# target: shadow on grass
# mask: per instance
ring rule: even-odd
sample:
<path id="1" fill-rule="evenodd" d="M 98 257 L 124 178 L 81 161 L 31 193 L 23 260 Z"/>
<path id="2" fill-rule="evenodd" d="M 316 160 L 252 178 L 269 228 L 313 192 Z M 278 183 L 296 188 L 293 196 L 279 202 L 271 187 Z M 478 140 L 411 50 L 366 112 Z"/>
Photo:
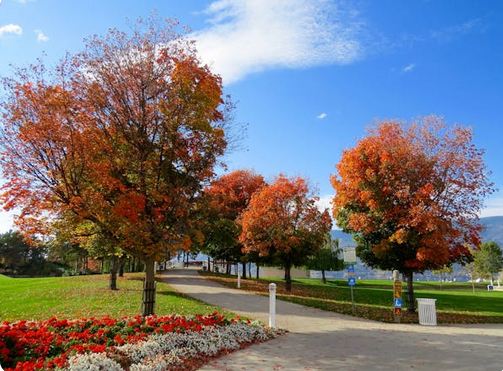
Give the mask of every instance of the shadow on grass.
<path id="1" fill-rule="evenodd" d="M 283 300 L 328 311 L 352 315 L 350 290 L 348 286 L 306 284 L 299 280 L 294 281 L 292 292 L 286 292 L 284 283 L 280 280 L 241 280 L 241 287 L 246 290 L 257 292 L 263 295 L 267 295 L 269 282 L 275 282 L 277 286 L 277 296 Z M 468 294 L 441 292 L 423 292 L 416 292 L 416 297 L 425 297 L 437 299 L 438 318 L 439 323 L 503 323 L 501 307 L 503 307 L 503 298 L 475 297 Z M 392 307 L 392 291 L 389 287 L 384 290 L 365 287 L 357 287 L 354 292 L 356 308 L 356 316 L 384 322 L 393 322 Z M 235 284 L 235 277 L 203 272 L 199 273 L 211 280 L 232 288 Z M 417 314 L 409 314 L 403 311 L 403 321 L 409 323 L 418 323 Z"/>

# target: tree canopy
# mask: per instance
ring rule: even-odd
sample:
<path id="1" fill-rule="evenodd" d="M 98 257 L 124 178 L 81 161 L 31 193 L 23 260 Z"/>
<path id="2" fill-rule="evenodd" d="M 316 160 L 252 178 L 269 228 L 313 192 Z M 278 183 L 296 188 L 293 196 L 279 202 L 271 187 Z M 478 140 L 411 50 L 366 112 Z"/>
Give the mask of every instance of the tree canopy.
<path id="1" fill-rule="evenodd" d="M 212 257 L 228 261 L 245 263 L 245 253 L 242 245 L 238 238 L 241 232 L 240 218 L 242 213 L 248 205 L 251 199 L 252 195 L 266 184 L 263 177 L 248 170 L 237 170 L 224 175 L 213 181 L 205 190 L 208 206 L 206 218 L 206 233 L 205 249 Z M 243 275 L 245 275 L 247 270 L 243 269 Z"/>
<path id="2" fill-rule="evenodd" d="M 493 191 L 483 159 L 483 152 L 473 144 L 471 130 L 463 127 L 448 128 L 440 118 L 428 117 L 410 125 L 392 121 L 381 123 L 369 131 L 369 135 L 358 142 L 354 148 L 346 150 L 337 166 L 337 173 L 330 178 L 336 194 L 333 200 L 333 212 L 339 226 L 346 232 L 352 233 L 358 244 L 357 253 L 366 264 L 386 270 L 396 269 L 408 276 L 409 283 L 409 309 L 415 310 L 411 274 L 429 269 L 437 269 L 453 262 L 466 263 L 472 259 L 469 248 L 480 244 L 480 227 L 478 217 L 484 197 Z"/>
<path id="3" fill-rule="evenodd" d="M 479 250 L 475 252 L 474 261 L 474 270 L 480 277 L 493 279 L 494 275 L 500 272 L 503 268 L 503 255 L 502 251 L 500 247 L 496 242 L 493 241 L 483 242 Z"/>
<path id="4" fill-rule="evenodd" d="M 332 222 L 328 211 L 319 211 L 316 205 L 318 198 L 312 195 L 305 180 L 301 178 L 290 178 L 280 175 L 273 183 L 262 188 L 253 195 L 248 207 L 243 213 L 241 218 L 242 230 L 239 240 L 243 243 L 246 252 L 257 252 L 262 256 L 267 256 L 284 267 L 287 290 L 291 290 L 291 279 L 290 272 L 292 266 L 300 266 L 304 264 L 307 258 L 321 248 L 324 243 L 327 233 L 331 230 Z"/>
<path id="5" fill-rule="evenodd" d="M 193 230 L 191 213 L 204 185 L 210 180 L 227 143 L 225 128 L 230 105 L 223 100 L 221 79 L 199 62 L 196 51 L 185 35 L 178 33 L 176 23 L 160 24 L 140 21 L 131 34 L 112 29 L 105 37 L 91 37 L 82 52 L 66 58 L 52 71 L 41 65 L 18 71 L 17 76 L 3 81 L 7 96 L 1 103 L 0 162 L 6 182 L 3 187 L 2 204 L 7 211 L 18 207 L 21 211 L 15 223 L 27 234 L 48 233 L 48 225 L 65 213 L 72 213 L 78 220 L 92 222 L 107 241 L 145 261 L 147 282 L 153 282 L 154 261 L 166 251 L 189 246 Z"/>

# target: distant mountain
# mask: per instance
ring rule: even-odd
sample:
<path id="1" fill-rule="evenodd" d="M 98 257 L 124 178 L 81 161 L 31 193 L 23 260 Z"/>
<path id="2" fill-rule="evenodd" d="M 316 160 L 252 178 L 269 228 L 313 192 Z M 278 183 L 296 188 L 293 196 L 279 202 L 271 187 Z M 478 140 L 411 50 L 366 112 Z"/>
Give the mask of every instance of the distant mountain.
<path id="1" fill-rule="evenodd" d="M 493 217 L 489 217 L 481 218 L 480 221 L 483 227 L 483 230 L 481 234 L 482 241 L 494 241 L 498 243 L 503 250 L 503 216 L 495 216 Z M 333 239 L 339 239 L 342 247 L 356 246 L 352 236 L 340 230 L 332 230 L 331 233 Z"/>
<path id="2" fill-rule="evenodd" d="M 481 223 L 484 229 L 481 234 L 482 241 L 496 241 L 503 250 L 503 216 L 495 216 L 491 217 L 481 218 Z"/>

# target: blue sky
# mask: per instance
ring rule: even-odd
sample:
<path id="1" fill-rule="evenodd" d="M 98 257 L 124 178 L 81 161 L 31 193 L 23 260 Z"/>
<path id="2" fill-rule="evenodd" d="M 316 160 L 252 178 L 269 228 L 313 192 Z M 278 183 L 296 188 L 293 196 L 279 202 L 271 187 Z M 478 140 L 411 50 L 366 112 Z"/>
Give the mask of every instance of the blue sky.
<path id="1" fill-rule="evenodd" d="M 226 159 L 230 170 L 237 168 L 252 168 L 270 178 L 280 172 L 307 177 L 318 190 L 325 205 L 332 192 L 329 180 L 343 149 L 353 146 L 365 133 L 366 128 L 378 119 L 396 118 L 409 120 L 422 115 L 435 114 L 443 116 L 449 124 L 459 123 L 473 127 L 477 144 L 486 149 L 486 160 L 496 186 L 503 189 L 503 68 L 503 2 L 487 0 L 467 1 L 423 1 L 360 0 L 356 1 L 294 0 L 143 1 L 107 0 L 66 1 L 60 0 L 0 0 L 0 75 L 9 75 L 12 71 L 8 64 L 25 65 L 45 53 L 46 62 L 55 62 L 67 51 L 78 51 L 82 46 L 82 38 L 92 34 L 102 34 L 110 27 L 127 28 L 127 20 L 157 12 L 159 16 L 177 18 L 192 29 L 203 60 L 223 76 L 226 91 L 237 102 L 236 119 L 249 125 L 240 149 L 228 154 Z M 482 215 L 503 215 L 503 192 L 498 192 L 489 199 Z M 10 216 L 0 213 L 0 231 L 10 228 Z"/>

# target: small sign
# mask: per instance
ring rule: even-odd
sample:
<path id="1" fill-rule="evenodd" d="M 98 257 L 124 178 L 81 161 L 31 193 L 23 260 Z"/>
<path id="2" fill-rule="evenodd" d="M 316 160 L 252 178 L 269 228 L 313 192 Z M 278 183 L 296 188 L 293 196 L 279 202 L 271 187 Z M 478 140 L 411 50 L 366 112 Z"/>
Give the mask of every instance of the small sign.
<path id="1" fill-rule="evenodd" d="M 343 258 L 345 263 L 353 264 L 356 263 L 356 249 L 353 247 L 348 247 L 350 248 L 345 248 L 343 251 Z"/>
<path id="2" fill-rule="evenodd" d="M 354 267 L 354 265 L 349 265 L 347 269 L 348 273 L 353 273 L 355 272 Z"/>
<path id="3" fill-rule="evenodd" d="M 394 310 L 394 315 L 397 317 L 401 316 L 401 308 L 397 307 L 395 307 Z"/>
<path id="4" fill-rule="evenodd" d="M 403 303 L 401 298 L 395 298 L 394 301 L 394 307 L 397 308 L 401 308 Z"/>
<path id="5" fill-rule="evenodd" d="M 402 295 L 402 282 L 400 281 L 395 281 L 393 286 L 394 290 L 394 298 L 400 298 Z"/>
<path id="6" fill-rule="evenodd" d="M 354 277 L 349 277 L 348 280 L 348 285 L 351 286 L 355 286 L 356 284 L 356 278 Z"/>

